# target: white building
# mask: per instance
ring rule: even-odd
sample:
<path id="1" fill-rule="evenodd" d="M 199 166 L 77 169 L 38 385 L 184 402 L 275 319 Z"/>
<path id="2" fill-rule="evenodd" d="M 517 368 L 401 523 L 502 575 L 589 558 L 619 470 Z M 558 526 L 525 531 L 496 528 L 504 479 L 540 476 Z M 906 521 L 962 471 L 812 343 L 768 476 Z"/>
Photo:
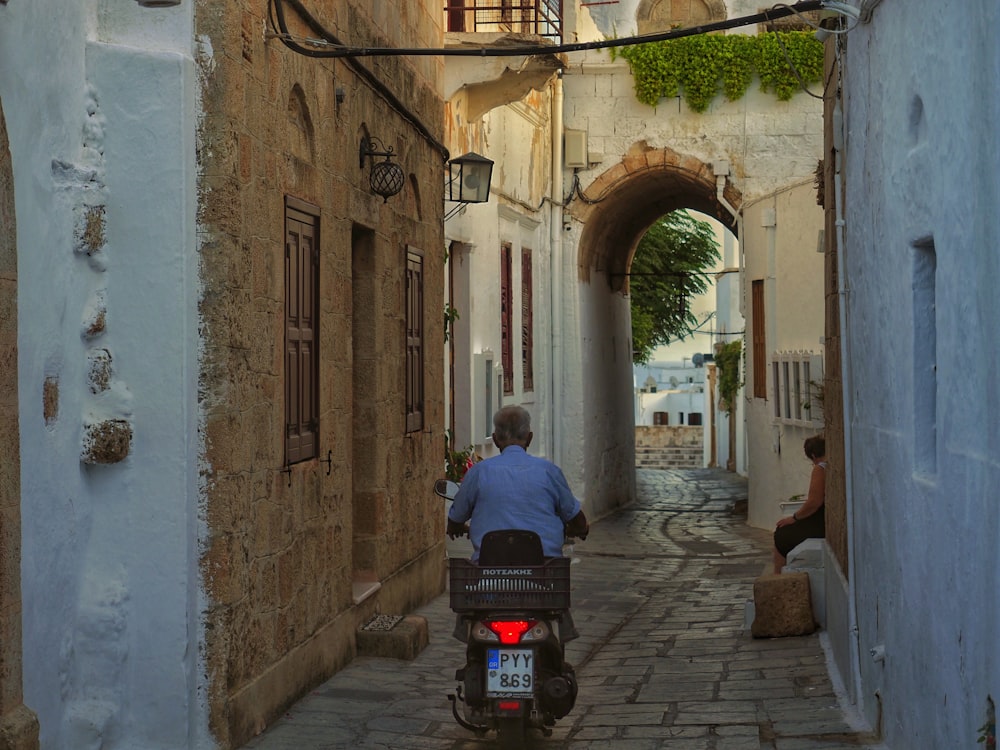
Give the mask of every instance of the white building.
<path id="1" fill-rule="evenodd" d="M 321 4 L 311 25 L 290 5 L 284 17 L 275 3 L 216 0 L 18 0 L 0 3 L 0 397 L 5 430 L 0 457 L 0 748 L 213 750 L 240 746 L 357 654 L 357 629 L 376 612 L 410 611 L 441 593 L 444 535 L 432 486 L 443 460 L 442 330 L 439 304 L 444 292 L 444 115 L 440 60 L 417 55 L 369 65 L 308 55 L 317 35 L 368 46 L 440 48 L 442 8 L 428 0 L 394 3 L 341 0 Z"/>
<path id="2" fill-rule="evenodd" d="M 697 413 L 696 422 L 704 427 L 705 465 L 728 467 L 743 475 L 747 474 L 742 389 L 737 399 L 733 416 L 720 404 L 714 354 L 717 345 L 743 339 L 744 328 L 738 242 L 734 234 L 708 215 L 696 214 L 697 218 L 713 225 L 721 256 L 713 268 L 707 292 L 688 301 L 699 326 L 686 337 L 655 350 L 653 361 L 647 366 L 635 365 L 634 386 L 636 392 L 635 425 L 652 425 L 665 418 L 671 424 L 695 424 L 684 416 Z M 730 431 L 730 419 L 737 427 Z M 652 392 L 650 377 L 657 391 Z"/>
<path id="3" fill-rule="evenodd" d="M 810 188 L 821 152 L 821 106 L 803 93 L 783 102 L 753 86 L 739 101 L 714 100 L 704 113 L 693 112 L 682 100 L 664 100 L 656 108 L 637 102 L 629 63 L 605 50 L 587 50 L 547 60 L 544 54 L 497 63 L 447 58 L 445 92 L 448 99 L 449 147 L 456 154 L 472 149 L 496 161 L 494 200 L 471 208 L 447 221 L 453 284 L 451 301 L 460 314 L 454 333 L 453 385 L 456 440 L 489 452 L 482 421 L 498 403 L 524 403 L 535 415 L 537 450 L 561 464 L 588 511 L 597 516 L 631 499 L 634 483 L 632 437 L 634 429 L 629 305 L 624 293 L 631 254 L 650 223 L 674 209 L 689 208 L 714 217 L 730 232 L 746 231 L 751 240 L 728 246 L 722 280 L 725 332 L 742 334 L 751 277 L 738 272 L 762 273 L 772 291 L 777 287 L 768 263 L 785 244 L 821 265 L 811 287 L 797 282 L 798 267 L 771 300 L 770 321 L 781 332 L 786 313 L 797 328 L 816 324 L 808 335 L 771 338 L 767 345 L 768 363 L 779 348 L 820 350 L 822 267 L 816 244 L 822 217 Z M 788 488 L 802 484 L 797 472 L 785 483 L 779 441 L 756 441 L 773 448 L 747 462 L 742 428 L 771 433 L 774 417 L 767 407 L 773 388 L 767 384 L 761 404 L 739 403 L 731 441 L 726 427 L 724 462 L 755 477 L 754 460 L 766 483 L 751 488 L 751 505 L 762 504 L 753 521 L 770 525 Z M 675 22 L 718 21 L 756 12 L 747 2 L 615 5 L 611 25 L 599 30 L 589 22 L 589 11 L 575 4 L 566 11 L 563 39 L 595 40 L 616 30 L 668 28 Z M 519 339 L 504 339 L 506 330 L 523 334 L 523 307 L 515 303 L 505 324 L 502 285 L 522 292 L 521 260 L 527 250 L 532 262 L 532 336 L 536 370 L 531 392 L 524 385 Z M 758 227 L 766 211 L 782 214 L 773 231 L 751 231 L 742 207 L 750 206 Z M 506 392 L 495 384 L 497 363 L 506 357 L 510 366 Z M 501 264 L 505 251 L 514 258 L 508 278 Z M 816 315 L 802 316 L 804 303 L 815 303 Z M 484 384 L 486 362 L 493 362 L 489 384 Z M 731 33 L 756 33 L 754 24 Z M 450 34 L 452 45 L 469 41 Z"/>
<path id="4" fill-rule="evenodd" d="M 839 284 L 826 293 L 847 303 L 828 318 L 839 327 L 843 408 L 828 415 L 835 451 L 832 462 L 842 486 L 832 498 L 844 531 L 828 538 L 827 586 L 833 597 L 827 609 L 841 615 L 830 627 L 838 664 L 854 698 L 890 748 L 990 747 L 995 744 L 995 703 L 1000 695 L 1000 556 L 997 544 L 1000 510 L 995 494 L 1000 481 L 1000 344 L 998 340 L 1000 215 L 1000 47 L 996 40 L 1000 8 L 994 0 L 969 0 L 958 5 L 925 0 L 861 2 L 837 48 L 844 96 L 830 103 L 829 149 L 836 166 L 826 183 L 837 191 L 829 228 L 844 227 L 836 236 Z"/>

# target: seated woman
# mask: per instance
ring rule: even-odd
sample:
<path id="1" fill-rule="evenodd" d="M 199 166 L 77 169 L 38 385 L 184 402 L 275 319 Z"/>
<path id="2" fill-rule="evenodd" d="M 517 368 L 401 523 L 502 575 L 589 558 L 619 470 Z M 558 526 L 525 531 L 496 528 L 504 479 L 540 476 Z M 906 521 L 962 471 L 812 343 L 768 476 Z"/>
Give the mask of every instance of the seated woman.
<path id="1" fill-rule="evenodd" d="M 785 564 L 788 553 L 807 538 L 825 538 L 825 469 L 827 465 L 825 455 L 825 440 L 821 435 L 805 439 L 804 450 L 806 457 L 812 461 L 813 467 L 807 497 L 801 507 L 790 516 L 778 520 L 774 534 L 774 549 L 773 553 L 774 573 L 780 573 Z"/>

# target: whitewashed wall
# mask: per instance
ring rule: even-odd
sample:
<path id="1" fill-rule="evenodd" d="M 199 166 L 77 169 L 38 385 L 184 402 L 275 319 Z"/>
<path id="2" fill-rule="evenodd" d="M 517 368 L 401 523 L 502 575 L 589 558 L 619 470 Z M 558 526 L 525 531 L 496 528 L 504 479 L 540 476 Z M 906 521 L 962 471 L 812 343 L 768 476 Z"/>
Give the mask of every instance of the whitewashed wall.
<path id="1" fill-rule="evenodd" d="M 824 255 L 818 251 L 818 228 L 822 226 L 822 210 L 816 203 L 816 193 L 811 178 L 795 187 L 749 205 L 744 212 L 745 247 L 750 248 L 746 254 L 744 280 L 747 303 L 747 327 L 752 325 L 749 300 L 752 280 L 764 281 L 767 399 L 754 398 L 752 336 L 747 335 L 747 374 L 745 383 L 747 432 L 755 438 L 748 442 L 749 483 L 749 524 L 771 529 L 782 514 L 780 503 L 807 490 L 811 465 L 803 454 L 804 439 L 819 432 L 822 428 L 792 424 L 775 418 L 775 399 L 778 395 L 771 365 L 774 352 L 799 351 L 822 353 L 824 324 Z"/>
<path id="2" fill-rule="evenodd" d="M 854 398 L 846 426 L 852 446 L 848 476 L 853 503 L 854 592 L 860 629 L 860 701 L 871 721 L 881 712 L 883 733 L 889 747 L 976 747 L 986 720 L 988 700 L 1000 697 L 1000 652 L 996 647 L 1000 617 L 1000 556 L 997 551 L 1000 510 L 995 490 L 1000 483 L 1000 380 L 1000 343 L 998 339 L 1000 259 L 1000 148 L 995 124 L 1000 121 L 1000 48 L 996 40 L 1000 8 L 994 0 L 969 0 L 959 6 L 927 0 L 882 3 L 846 37 L 845 74 L 846 280 L 850 290 L 847 330 L 850 362 L 845 364 L 845 391 Z M 884 648 L 884 661 L 869 656 L 874 648 Z"/>
<path id="3" fill-rule="evenodd" d="M 145 10 L 130 0 L 34 0 L 0 7 L 0 97 L 6 117 L 14 172 L 19 281 L 19 361 L 22 512 L 24 701 L 39 717 L 43 748 L 173 748 L 209 747 L 198 648 L 200 632 L 196 530 L 198 526 L 197 295 L 194 210 L 196 91 L 191 33 L 192 3 L 165 10 Z M 108 466 L 81 464 L 82 425 L 110 418 L 130 421 L 134 436 L 127 460 Z M 93 393 L 92 355 L 105 349 L 111 358 L 109 389 Z M 103 205 L 105 234 L 95 246 L 82 241 L 84 218 Z M 57 412 L 43 413 L 43 383 L 58 392 Z M 104 331 L 89 332 L 100 308 L 106 311 Z"/>
<path id="4" fill-rule="evenodd" d="M 662 100 L 655 109 L 635 99 L 633 80 L 627 62 L 621 58 L 612 61 L 608 50 L 576 53 L 566 75 L 566 128 L 586 130 L 592 166 L 578 171 L 584 192 L 590 183 L 615 164 L 635 145 L 643 143 L 652 148 L 669 148 L 708 164 L 728 160 L 745 203 L 784 188 L 813 173 L 822 152 L 822 109 L 817 100 L 802 94 L 782 103 L 753 83 L 744 97 L 734 103 L 717 96 L 705 113 L 693 113 L 681 99 Z"/>
<path id="5" fill-rule="evenodd" d="M 592 168 L 577 170 L 583 191 L 634 147 L 668 148 L 707 164 L 730 162 L 732 184 L 742 193 L 743 205 L 763 207 L 762 201 L 781 211 L 781 224 L 777 231 L 779 245 L 792 261 L 782 258 L 782 294 L 770 312 L 781 335 L 768 342 L 769 353 L 783 348 L 822 350 L 823 316 L 823 258 L 816 250 L 823 215 L 815 200 L 812 178 L 822 154 L 822 110 L 819 101 L 802 93 L 783 103 L 751 86 L 745 97 L 734 103 L 718 97 L 704 114 L 693 113 L 680 100 L 662 100 L 655 109 L 636 101 L 629 69 L 623 60 L 612 61 L 607 52 L 589 52 L 575 60 L 566 77 L 566 127 L 586 131 Z M 782 445 L 771 424 L 768 402 L 743 401 L 735 425 L 738 437 L 734 468 L 750 476 L 750 522 L 761 527 L 771 527 L 779 514 L 779 502 L 803 490 L 800 466 L 780 460 Z M 744 237 L 740 247 L 748 267 L 756 263 L 765 275 L 775 276 L 767 267 L 770 239 L 749 225 L 760 218 L 743 216 Z M 739 300 L 749 293 L 735 285 L 727 286 L 725 304 L 731 330 L 742 331 Z M 801 443 L 808 432 L 788 436 L 795 456 L 801 455 Z M 736 247 L 731 247 L 733 267 L 739 267 Z M 759 446 L 758 454 L 751 455 L 746 446 Z M 728 430 L 735 426 L 724 425 L 728 459 Z M 749 268 L 742 279 L 748 284 L 752 274 Z M 744 428 L 754 439 L 745 441 Z"/>
<path id="6" fill-rule="evenodd" d="M 722 337 L 726 343 L 741 337 L 745 326 L 743 306 L 744 293 L 739 271 L 740 261 L 738 244 L 731 233 L 725 233 L 722 246 L 723 265 L 726 272 L 716 283 L 717 316 L 715 322 L 718 331 L 737 335 L 727 335 Z M 715 417 L 717 428 L 716 447 L 719 467 L 732 466 L 737 473 L 747 476 L 746 449 L 746 431 L 744 427 L 745 388 L 741 386 L 733 416 L 717 410 Z M 730 446 L 730 430 L 735 430 L 732 452 Z M 741 370 L 739 382 L 744 383 L 746 378 Z M 739 365 L 742 369 L 745 358 L 741 357 Z"/>
<path id="7" fill-rule="evenodd" d="M 602 274 L 594 273 L 589 284 L 581 284 L 577 287 L 580 334 L 577 359 L 567 359 L 579 364 L 571 369 L 581 375 L 580 385 L 583 396 L 579 410 L 567 410 L 567 420 L 578 415 L 577 421 L 567 421 L 567 436 L 580 436 L 579 450 L 568 443 L 565 447 L 578 457 L 577 469 L 583 474 L 588 501 L 595 516 L 602 515 L 634 499 L 634 425 L 632 417 L 630 309 L 627 299 L 611 290 L 609 280 Z"/>
<path id="8" fill-rule="evenodd" d="M 548 91 L 532 93 L 532 107 L 519 103 L 491 110 L 484 118 L 482 140 L 476 151 L 495 162 L 492 184 L 493 197 L 488 204 L 470 205 L 447 220 L 445 227 L 447 239 L 463 243 L 468 248 L 449 258 L 458 298 L 452 301 L 460 316 L 454 327 L 456 354 L 456 439 L 460 448 L 472 443 L 484 457 L 495 452 L 490 442 L 483 439 L 492 432 L 491 423 L 469 413 L 481 401 L 480 380 L 474 374 L 477 353 L 492 352 L 496 368 L 502 365 L 500 275 L 501 244 L 510 243 L 512 251 L 514 394 L 496 396 L 495 405 L 521 404 L 531 412 L 534 435 L 531 452 L 555 460 L 552 402 L 553 379 L 552 344 L 552 288 L 550 203 L 541 199 L 551 191 L 545 161 L 550 158 L 549 102 Z M 520 346 L 521 248 L 532 249 L 534 345 L 534 388 L 529 391 L 524 390 Z M 479 420 L 471 432 L 466 426 L 471 420 Z"/>
<path id="9" fill-rule="evenodd" d="M 517 392 L 504 403 L 524 403 L 533 411 L 538 452 L 560 463 L 591 513 L 600 515 L 634 494 L 633 411 L 628 299 L 610 289 L 607 278 L 598 271 L 582 282 L 577 253 L 583 226 L 571 221 L 555 241 L 551 229 L 554 212 L 540 209 L 542 193 L 559 203 L 569 194 L 575 172 L 583 191 L 634 149 L 670 149 L 708 164 L 725 161 L 732 165 L 731 181 L 749 203 L 811 177 L 822 152 L 822 111 L 816 100 L 802 94 L 785 103 L 752 87 L 738 103 L 717 99 L 705 114 L 692 113 L 682 101 L 670 100 L 653 109 L 636 101 L 628 64 L 604 51 L 569 54 L 563 77 L 564 104 L 561 110 L 565 128 L 585 131 L 591 166 L 563 172 L 555 190 L 543 186 L 552 152 L 537 149 L 539 141 L 526 138 L 527 130 L 540 123 L 524 106 L 500 107 L 485 117 L 480 141 L 459 132 L 463 142 L 497 162 L 493 200 L 486 206 L 472 207 L 446 224 L 446 235 L 473 248 L 463 263 L 460 293 L 469 298 L 469 315 L 461 323 L 470 344 L 455 345 L 461 356 L 456 368 L 456 393 L 469 388 L 472 357 L 481 349 L 491 349 L 499 362 L 499 292 L 495 261 L 504 232 L 516 224 L 538 222 L 536 236 L 550 262 L 549 287 L 536 286 L 536 352 L 540 355 L 551 342 L 548 380 L 530 398 Z M 614 16 L 604 34 L 620 36 L 634 29 L 637 1 L 608 7 Z M 733 428 L 737 429 L 735 468 L 747 472 L 742 401 Z M 739 311 L 733 310 L 742 292 L 729 283 L 727 293 L 729 331 L 743 330 Z M 597 36 L 586 10 L 574 7 L 568 17 L 575 19 L 582 39 Z M 756 13 L 758 8 L 747 2 L 729 2 L 730 16 Z M 448 74 L 446 88 L 450 92 L 470 77 Z M 551 302 L 546 318 L 539 307 L 545 299 Z M 735 247 L 730 247 L 733 268 L 739 265 Z M 544 284 L 540 263 L 535 284 Z M 496 71 L 497 64 L 490 62 L 483 69 Z M 536 377 L 543 362 L 536 360 Z"/>

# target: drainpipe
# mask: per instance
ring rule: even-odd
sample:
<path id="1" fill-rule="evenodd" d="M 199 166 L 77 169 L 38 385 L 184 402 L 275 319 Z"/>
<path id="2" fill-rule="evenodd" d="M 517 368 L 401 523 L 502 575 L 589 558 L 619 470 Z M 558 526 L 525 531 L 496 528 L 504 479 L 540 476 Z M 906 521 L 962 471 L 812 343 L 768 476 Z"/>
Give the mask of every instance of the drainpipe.
<path id="1" fill-rule="evenodd" d="M 553 462 L 562 466 L 563 400 L 563 381 L 564 359 L 562 314 L 563 214 L 563 74 L 561 69 L 553 83 L 551 124 L 552 154 L 550 237 L 550 283 L 552 363 L 551 370 L 551 441 L 549 453 Z"/>
<path id="2" fill-rule="evenodd" d="M 843 111 L 839 99 L 834 106 L 832 125 L 835 155 L 834 183 L 836 212 L 835 218 L 836 232 L 839 324 L 840 330 L 842 394 L 844 441 L 845 512 L 848 535 L 848 563 L 849 647 L 856 702 L 860 707 L 862 700 L 862 686 L 860 670 L 860 636 L 857 615 L 857 592 L 855 548 L 856 544 L 853 481 L 853 443 L 850 425 L 852 413 L 851 354 L 848 331 L 848 290 L 845 267 L 844 249 L 845 245 L 845 222 L 843 209 L 844 191 L 842 180 L 843 158 L 845 144 Z"/>

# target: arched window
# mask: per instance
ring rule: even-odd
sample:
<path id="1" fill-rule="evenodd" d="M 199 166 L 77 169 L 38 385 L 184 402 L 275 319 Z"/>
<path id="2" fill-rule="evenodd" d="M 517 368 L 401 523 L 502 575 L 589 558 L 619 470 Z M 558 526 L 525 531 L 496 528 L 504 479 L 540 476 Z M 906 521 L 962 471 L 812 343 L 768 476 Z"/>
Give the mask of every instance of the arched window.
<path id="1" fill-rule="evenodd" d="M 642 0 L 637 11 L 638 33 L 643 34 L 668 30 L 672 28 L 687 28 L 717 21 L 725 20 L 727 16 L 724 0 Z"/>

